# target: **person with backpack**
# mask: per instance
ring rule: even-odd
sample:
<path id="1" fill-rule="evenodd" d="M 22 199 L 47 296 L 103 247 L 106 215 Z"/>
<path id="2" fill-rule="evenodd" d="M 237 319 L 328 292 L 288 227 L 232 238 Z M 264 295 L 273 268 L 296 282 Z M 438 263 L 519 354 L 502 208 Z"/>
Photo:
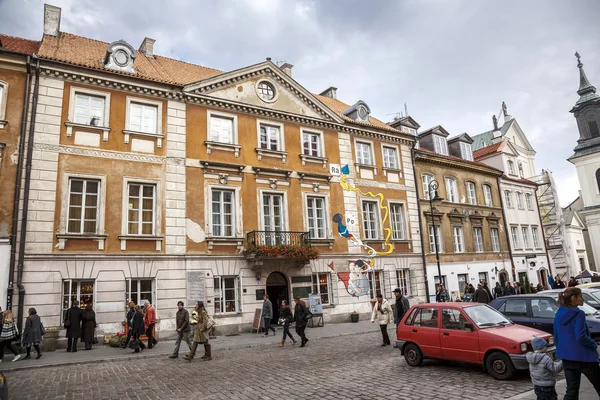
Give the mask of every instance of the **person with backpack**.
<path id="1" fill-rule="evenodd" d="M 18 361 L 21 357 L 16 346 L 12 343 L 18 338 L 18 330 L 14 320 L 13 315 L 11 310 L 7 310 L 2 313 L 2 328 L 0 334 L 0 362 L 2 362 L 5 348 L 11 351 L 14 355 L 12 362 Z"/>
<path id="2" fill-rule="evenodd" d="M 23 333 L 23 342 L 26 347 L 26 355 L 23 359 L 30 359 L 31 347 L 33 346 L 37 353 L 36 359 L 42 358 L 42 354 L 39 345 L 42 341 L 42 338 L 45 333 L 45 330 L 35 308 L 29 308 L 29 316 L 27 317 L 25 327 Z"/>

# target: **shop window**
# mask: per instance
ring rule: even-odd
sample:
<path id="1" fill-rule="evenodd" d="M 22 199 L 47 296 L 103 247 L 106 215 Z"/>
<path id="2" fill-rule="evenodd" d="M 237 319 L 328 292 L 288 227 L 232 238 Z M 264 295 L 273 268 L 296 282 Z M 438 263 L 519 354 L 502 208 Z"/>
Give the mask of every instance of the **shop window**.
<path id="1" fill-rule="evenodd" d="M 237 276 L 218 276 L 214 278 L 214 298 L 215 314 L 234 313 L 241 312 L 240 296 L 241 290 L 241 277 Z"/>
<path id="2" fill-rule="evenodd" d="M 154 279 L 127 279 L 127 304 L 131 301 L 137 305 L 144 306 L 148 302 L 154 305 Z"/>
<path id="3" fill-rule="evenodd" d="M 72 305 L 73 301 L 79 301 L 81 309 L 84 309 L 90 303 L 94 308 L 94 288 L 95 284 L 94 280 L 63 280 L 63 292 L 62 319 L 65 320 L 67 311 Z"/>
<path id="4" fill-rule="evenodd" d="M 312 278 L 313 288 L 312 293 L 320 295 L 321 301 L 323 305 L 330 304 L 331 296 L 330 277 L 328 273 L 320 273 L 316 274 L 313 274 Z"/>

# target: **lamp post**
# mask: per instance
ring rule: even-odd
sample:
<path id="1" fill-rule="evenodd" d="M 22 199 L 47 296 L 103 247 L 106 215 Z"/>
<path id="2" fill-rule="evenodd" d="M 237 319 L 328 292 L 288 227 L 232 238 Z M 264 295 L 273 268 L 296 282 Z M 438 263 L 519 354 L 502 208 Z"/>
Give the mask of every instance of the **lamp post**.
<path id="1" fill-rule="evenodd" d="M 433 205 L 434 201 L 437 202 L 444 200 L 438 194 L 437 190 L 439 186 L 438 182 L 436 180 L 432 180 L 428 185 L 428 194 L 430 205 L 430 209 L 432 225 L 433 230 L 434 246 L 435 252 L 439 281 L 440 289 L 443 283 L 439 258 L 438 244 L 436 228 L 433 209 Z"/>

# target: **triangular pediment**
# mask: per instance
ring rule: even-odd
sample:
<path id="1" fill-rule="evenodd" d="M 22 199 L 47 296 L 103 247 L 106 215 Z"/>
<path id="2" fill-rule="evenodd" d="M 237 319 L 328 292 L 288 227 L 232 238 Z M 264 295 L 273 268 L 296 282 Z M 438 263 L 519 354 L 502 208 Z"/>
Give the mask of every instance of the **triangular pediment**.
<path id="1" fill-rule="evenodd" d="M 261 63 L 219 75 L 205 80 L 188 85 L 184 88 L 185 92 L 214 98 L 255 107 L 265 108 L 280 112 L 298 115 L 332 122 L 343 123 L 342 119 L 307 90 L 286 74 L 278 67 L 270 61 Z"/>
<path id="2" fill-rule="evenodd" d="M 532 146 L 527 137 L 516 120 L 513 119 L 504 136 L 510 138 L 511 142 L 516 145 L 517 150 L 521 149 L 527 152 L 532 153 L 530 152 L 536 153 Z"/>
<path id="3" fill-rule="evenodd" d="M 518 150 L 516 149 L 514 144 L 510 141 L 506 140 L 504 140 L 502 145 L 500 149 L 502 153 L 510 155 L 517 157 L 519 154 Z"/>

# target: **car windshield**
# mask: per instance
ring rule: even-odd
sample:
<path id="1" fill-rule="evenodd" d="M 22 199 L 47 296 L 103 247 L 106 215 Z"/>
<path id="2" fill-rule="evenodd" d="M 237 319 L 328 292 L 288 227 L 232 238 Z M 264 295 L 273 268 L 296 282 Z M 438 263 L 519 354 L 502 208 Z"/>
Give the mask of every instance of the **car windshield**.
<path id="1" fill-rule="evenodd" d="M 477 306 L 467 307 L 463 309 L 467 314 L 479 328 L 486 328 L 496 326 L 501 326 L 506 325 L 512 323 L 500 313 L 494 309 L 486 305 L 479 305 Z"/>

